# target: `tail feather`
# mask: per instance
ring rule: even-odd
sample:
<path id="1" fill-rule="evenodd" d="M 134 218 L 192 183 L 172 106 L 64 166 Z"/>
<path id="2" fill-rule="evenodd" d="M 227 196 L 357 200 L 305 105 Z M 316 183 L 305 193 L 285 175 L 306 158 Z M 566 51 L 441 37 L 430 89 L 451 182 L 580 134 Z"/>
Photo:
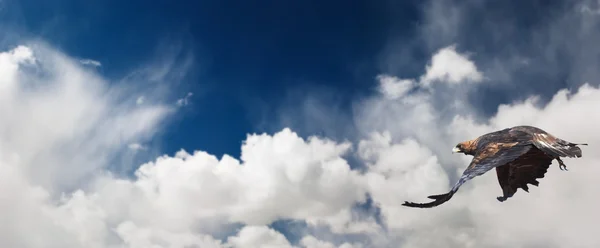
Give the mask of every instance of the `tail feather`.
<path id="1" fill-rule="evenodd" d="M 433 200 L 437 199 L 440 199 L 447 196 L 447 192 L 446 194 L 432 195 L 427 197 L 430 199 L 435 199 Z"/>
<path id="2" fill-rule="evenodd" d="M 586 143 L 569 143 L 570 146 L 583 145 L 588 146 L 588 144 Z"/>
<path id="3" fill-rule="evenodd" d="M 573 146 L 569 146 L 568 151 L 569 151 L 569 155 L 574 155 L 576 157 L 580 157 L 582 156 L 582 152 L 580 148 L 574 145 Z"/>
<path id="4" fill-rule="evenodd" d="M 588 144 L 586 143 L 576 144 L 578 143 L 569 143 L 570 148 L 569 150 L 578 158 L 582 156 L 582 152 L 580 148 L 576 146 L 581 145 L 588 146 Z"/>
<path id="5" fill-rule="evenodd" d="M 458 190 L 462 184 L 474 177 L 477 174 L 467 172 L 462 173 L 463 174 L 448 193 L 428 196 L 429 199 L 434 199 L 434 201 L 426 203 L 417 203 L 405 201 L 402 205 L 410 207 L 425 208 L 429 208 L 437 206 L 442 204 L 445 202 L 449 201 L 452 197 Z"/>
<path id="6" fill-rule="evenodd" d="M 440 205 L 445 202 L 446 202 L 451 199 L 455 192 L 453 191 L 447 192 L 449 193 L 444 194 L 428 196 L 428 198 L 432 199 L 436 199 L 434 201 L 426 203 L 417 203 L 405 201 L 402 205 L 410 207 L 421 208 L 429 208 L 434 207 Z"/>

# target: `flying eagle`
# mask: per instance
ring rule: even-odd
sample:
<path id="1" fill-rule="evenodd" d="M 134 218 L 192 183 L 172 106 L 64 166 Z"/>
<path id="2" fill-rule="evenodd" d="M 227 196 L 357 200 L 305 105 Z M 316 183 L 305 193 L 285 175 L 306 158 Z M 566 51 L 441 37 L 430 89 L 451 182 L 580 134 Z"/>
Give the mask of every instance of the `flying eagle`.
<path id="1" fill-rule="evenodd" d="M 458 181 L 448 193 L 444 194 L 427 196 L 435 201 L 427 203 L 406 202 L 401 205 L 410 207 L 425 208 L 435 207 L 451 199 L 462 184 L 475 177 L 483 174 L 496 167 L 497 178 L 504 195 L 496 198 L 501 202 L 513 196 L 519 187 L 528 193 L 528 183 L 538 187 L 538 178 L 543 178 L 553 160 L 558 160 L 560 170 L 566 170 L 566 166 L 560 157 L 582 157 L 582 150 L 576 145 L 588 145 L 586 144 L 575 144 L 556 137 L 539 128 L 530 126 L 515 126 L 483 135 L 475 139 L 459 143 L 453 149 L 453 153 L 463 153 L 474 157 Z"/>

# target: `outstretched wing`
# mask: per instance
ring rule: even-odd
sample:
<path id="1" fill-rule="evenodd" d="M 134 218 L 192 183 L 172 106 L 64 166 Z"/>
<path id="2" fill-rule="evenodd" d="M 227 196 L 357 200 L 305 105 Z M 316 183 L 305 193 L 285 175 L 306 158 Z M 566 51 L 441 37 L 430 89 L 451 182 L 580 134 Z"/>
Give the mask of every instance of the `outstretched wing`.
<path id="1" fill-rule="evenodd" d="M 434 201 L 427 203 L 422 203 L 406 202 L 401 205 L 410 207 L 425 208 L 429 208 L 437 206 L 451 199 L 461 185 L 475 177 L 483 174 L 493 168 L 504 165 L 513 161 L 529 151 L 532 147 L 530 144 L 517 142 L 507 143 L 497 143 L 491 142 L 484 146 L 483 150 L 476 154 L 472 161 L 460 178 L 449 192 L 444 194 L 428 196 L 429 199 L 434 199 Z"/>
<path id="2" fill-rule="evenodd" d="M 543 178 L 552 162 L 553 158 L 549 156 L 542 151 L 534 147 L 517 159 L 505 165 L 500 166 L 496 168 L 498 180 L 503 192 L 503 196 L 498 198 L 498 200 L 503 201 L 513 196 L 520 187 L 522 189 L 528 193 L 528 183 L 538 187 L 539 182 L 536 179 Z"/>
<path id="3" fill-rule="evenodd" d="M 530 126 L 518 126 L 512 128 L 510 132 L 518 132 L 527 133 L 526 137 L 529 136 L 533 145 L 534 145 L 548 155 L 555 157 L 582 157 L 582 150 L 576 145 L 588 145 L 586 144 L 578 144 L 569 142 L 556 137 L 539 128 Z"/>
<path id="4" fill-rule="evenodd" d="M 576 145 L 588 145 L 586 144 L 576 144 L 566 141 L 544 132 L 545 133 L 534 133 L 532 141 L 535 146 L 547 154 L 556 157 L 582 157 L 582 150 Z"/>

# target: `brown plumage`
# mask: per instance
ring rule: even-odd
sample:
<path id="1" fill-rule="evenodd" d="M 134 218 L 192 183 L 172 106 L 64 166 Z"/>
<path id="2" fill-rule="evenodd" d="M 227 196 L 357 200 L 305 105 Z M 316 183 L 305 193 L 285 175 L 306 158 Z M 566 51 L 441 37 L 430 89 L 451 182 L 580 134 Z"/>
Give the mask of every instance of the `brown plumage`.
<path id="1" fill-rule="evenodd" d="M 459 180 L 447 194 L 428 196 L 435 201 L 427 203 L 404 202 L 403 206 L 422 208 L 428 208 L 437 206 L 451 199 L 461 185 L 472 178 L 483 174 L 496 167 L 497 178 L 504 195 L 496 198 L 501 202 L 513 196 L 519 188 L 528 192 L 528 184 L 539 186 L 537 179 L 543 178 L 553 160 L 558 160 L 560 170 L 566 170 L 566 166 L 560 157 L 582 157 L 582 151 L 577 145 L 587 145 L 568 142 L 558 138 L 538 128 L 530 126 L 518 126 L 482 135 L 475 139 L 459 143 L 454 147 L 453 152 L 458 152 L 473 156 L 472 161 L 463 173 Z"/>

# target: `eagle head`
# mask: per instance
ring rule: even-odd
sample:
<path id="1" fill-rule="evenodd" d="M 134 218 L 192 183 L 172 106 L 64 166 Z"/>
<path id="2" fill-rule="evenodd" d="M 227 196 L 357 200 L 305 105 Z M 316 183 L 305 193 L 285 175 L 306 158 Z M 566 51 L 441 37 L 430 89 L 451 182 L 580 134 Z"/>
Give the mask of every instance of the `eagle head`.
<path id="1" fill-rule="evenodd" d="M 475 152 L 475 142 L 473 141 L 465 141 L 457 144 L 452 150 L 453 153 L 462 153 L 466 155 L 473 155 Z"/>

